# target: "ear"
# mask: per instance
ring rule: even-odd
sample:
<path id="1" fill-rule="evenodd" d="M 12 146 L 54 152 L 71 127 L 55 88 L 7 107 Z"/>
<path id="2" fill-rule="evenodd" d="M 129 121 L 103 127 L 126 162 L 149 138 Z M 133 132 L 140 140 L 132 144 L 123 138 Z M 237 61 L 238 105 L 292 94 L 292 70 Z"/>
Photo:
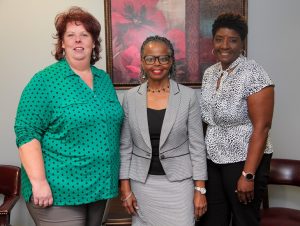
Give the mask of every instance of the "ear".
<path id="1" fill-rule="evenodd" d="M 243 39 L 245 40 L 241 40 L 242 48 L 243 49 L 245 49 L 247 45 L 247 38 Z"/>
<path id="2" fill-rule="evenodd" d="M 62 48 L 65 49 L 64 41 L 62 41 Z"/>

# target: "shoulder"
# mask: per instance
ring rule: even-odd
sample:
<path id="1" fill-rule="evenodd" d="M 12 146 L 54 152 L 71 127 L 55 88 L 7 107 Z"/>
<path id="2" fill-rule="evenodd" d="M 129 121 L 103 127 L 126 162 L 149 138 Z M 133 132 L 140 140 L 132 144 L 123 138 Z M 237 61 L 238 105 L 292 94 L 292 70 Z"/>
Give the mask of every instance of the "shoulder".
<path id="1" fill-rule="evenodd" d="M 204 82 L 210 78 L 213 76 L 211 75 L 213 75 L 219 71 L 220 67 L 220 62 L 219 62 L 217 63 L 216 63 L 208 67 L 204 72 L 202 80 L 204 80 L 201 82 Z"/>
<path id="2" fill-rule="evenodd" d="M 253 74 L 253 72 L 260 73 L 266 73 L 266 72 L 263 67 L 254 60 L 252 59 L 246 59 L 243 63 L 242 68 L 243 70 L 252 72 Z"/>
<path id="3" fill-rule="evenodd" d="M 56 62 L 46 67 L 42 70 L 39 72 L 44 73 L 50 75 L 56 75 L 68 73 L 70 70 L 70 68 L 66 60 L 62 59 L 62 60 Z"/>
<path id="4" fill-rule="evenodd" d="M 197 95 L 195 89 L 185 86 L 186 85 L 179 84 L 175 82 L 177 84 L 179 92 L 182 98 L 186 100 L 186 101 L 190 101 L 194 102 L 197 98 Z"/>
<path id="5" fill-rule="evenodd" d="M 141 86 L 140 84 L 139 86 L 137 86 L 125 91 L 123 97 L 123 104 L 126 103 L 128 104 L 128 102 L 133 103 L 135 99 L 135 95 L 139 94 L 138 93 L 138 91 Z"/>
<path id="6" fill-rule="evenodd" d="M 178 84 L 178 87 L 180 91 L 181 92 L 186 95 L 193 96 L 195 94 L 195 90 L 191 88 L 181 84 Z"/>
<path id="7" fill-rule="evenodd" d="M 141 84 L 130 89 L 125 92 L 126 95 L 129 96 L 133 96 L 137 94 L 137 93 L 142 91 L 142 86 L 147 84 L 142 83 L 144 84 Z"/>
<path id="8" fill-rule="evenodd" d="M 210 73 L 216 70 L 220 67 L 220 62 L 218 62 L 210 66 L 205 70 L 204 74 Z"/>
<path id="9" fill-rule="evenodd" d="M 112 83 L 111 78 L 109 74 L 103 70 L 98 68 L 95 66 L 91 66 L 92 73 L 100 78 L 107 83 L 110 83 L 112 86 Z"/>
<path id="10" fill-rule="evenodd" d="M 30 85 L 34 83 L 39 83 L 41 85 L 49 80 L 52 80 L 53 77 L 57 75 L 58 76 L 60 75 L 59 70 L 59 62 L 56 62 L 42 69 L 36 73 L 34 75 L 31 79 L 28 85 Z"/>
<path id="11" fill-rule="evenodd" d="M 67 73 L 69 73 L 70 69 L 65 60 L 61 60 L 59 61 L 54 63 L 48 66 L 37 72 L 34 76 L 34 78 L 37 78 L 47 80 L 55 79 L 56 80 L 58 79 Z"/>
<path id="12" fill-rule="evenodd" d="M 270 77 L 263 67 L 254 60 L 250 59 L 249 61 L 247 58 L 243 64 L 241 68 L 240 68 L 243 74 L 249 79 L 247 80 L 267 80 L 271 83 L 273 83 Z"/>
<path id="13" fill-rule="evenodd" d="M 271 79 L 267 73 L 260 64 L 253 60 L 245 60 L 245 61 L 239 70 L 242 70 L 239 72 L 240 71 L 236 72 L 242 75 L 241 77 L 244 79 L 247 89 L 246 87 L 246 92 L 247 96 L 248 96 L 259 91 L 265 87 L 270 86 L 274 86 L 274 82 Z"/>
<path id="14" fill-rule="evenodd" d="M 110 75 L 106 72 L 104 70 L 100 69 L 93 65 L 91 67 L 92 73 L 94 73 L 98 75 L 98 76 L 102 76 L 105 77 L 110 78 Z"/>

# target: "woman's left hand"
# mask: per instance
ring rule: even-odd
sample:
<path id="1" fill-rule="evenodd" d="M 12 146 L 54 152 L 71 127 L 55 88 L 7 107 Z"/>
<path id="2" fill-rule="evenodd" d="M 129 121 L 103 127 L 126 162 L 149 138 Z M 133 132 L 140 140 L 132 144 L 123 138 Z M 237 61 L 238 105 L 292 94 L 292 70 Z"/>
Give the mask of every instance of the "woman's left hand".
<path id="1" fill-rule="evenodd" d="M 246 180 L 244 176 L 241 176 L 238 181 L 237 186 L 236 193 L 240 202 L 246 204 L 251 203 L 254 198 L 254 181 L 255 180 L 251 181 Z"/>
<path id="2" fill-rule="evenodd" d="M 194 211 L 195 217 L 196 219 L 202 216 L 207 210 L 207 205 L 206 196 L 197 191 L 195 191 L 194 194 Z"/>

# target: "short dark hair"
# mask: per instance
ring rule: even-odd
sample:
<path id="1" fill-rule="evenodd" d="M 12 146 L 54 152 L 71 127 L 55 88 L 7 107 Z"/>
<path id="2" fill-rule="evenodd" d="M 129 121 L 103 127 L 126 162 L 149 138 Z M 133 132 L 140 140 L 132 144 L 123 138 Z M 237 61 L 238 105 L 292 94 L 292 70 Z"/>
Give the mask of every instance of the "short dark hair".
<path id="1" fill-rule="evenodd" d="M 154 36 L 150 36 L 145 39 L 142 45 L 140 50 L 141 60 L 142 60 L 145 47 L 148 43 L 153 42 L 159 42 L 163 43 L 167 46 L 169 54 L 171 58 L 173 63 L 172 64 L 169 72 L 171 77 L 171 78 L 175 78 L 176 72 L 176 65 L 175 58 L 174 49 L 173 45 L 170 40 L 166 38 L 161 36 L 156 35 Z M 141 68 L 141 78 L 144 74 L 144 71 L 142 67 Z"/>
<path id="2" fill-rule="evenodd" d="M 100 59 L 101 46 L 100 45 L 101 40 L 99 37 L 101 29 L 101 26 L 98 20 L 92 15 L 89 12 L 85 11 L 79 7 L 75 6 L 64 12 L 58 14 L 55 18 L 55 23 L 56 33 L 54 37 L 58 41 L 55 45 L 55 49 L 54 54 L 56 60 L 60 60 L 64 58 L 64 50 L 62 46 L 63 37 L 66 31 L 66 27 L 69 22 L 81 23 L 84 27 L 91 35 L 95 46 L 91 58 L 90 62 L 92 65 Z"/>
<path id="3" fill-rule="evenodd" d="M 230 13 L 222 13 L 217 17 L 212 26 L 212 34 L 214 38 L 218 29 L 223 28 L 227 28 L 235 30 L 240 36 L 241 40 L 244 41 L 246 37 L 248 32 L 248 28 L 247 23 L 245 19 L 242 15 L 238 14 Z"/>

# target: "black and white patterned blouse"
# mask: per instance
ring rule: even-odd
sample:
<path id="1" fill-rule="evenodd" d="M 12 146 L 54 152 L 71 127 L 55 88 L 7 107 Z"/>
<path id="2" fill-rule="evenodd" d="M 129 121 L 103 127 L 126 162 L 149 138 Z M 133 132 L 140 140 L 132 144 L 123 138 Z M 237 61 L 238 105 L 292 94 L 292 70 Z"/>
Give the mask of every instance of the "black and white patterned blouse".
<path id="1" fill-rule="evenodd" d="M 222 71 L 221 63 L 216 63 L 207 69 L 204 74 L 201 92 L 201 96 L 200 100 L 202 111 L 202 120 L 208 124 L 206 135 L 206 141 L 208 156 L 213 162 L 221 164 L 237 162 L 246 160 L 249 142 L 252 131 L 252 125 L 248 113 L 247 100 L 248 96 L 258 92 L 268 86 L 273 86 L 274 84 L 262 67 L 253 60 L 248 60 L 244 57 L 240 55 L 229 67 L 226 71 Z M 272 153 L 273 149 L 268 137 L 265 153 Z M 217 90 L 217 80 L 221 77 L 219 87 Z M 229 74 L 226 72 L 233 68 L 235 69 Z"/>

